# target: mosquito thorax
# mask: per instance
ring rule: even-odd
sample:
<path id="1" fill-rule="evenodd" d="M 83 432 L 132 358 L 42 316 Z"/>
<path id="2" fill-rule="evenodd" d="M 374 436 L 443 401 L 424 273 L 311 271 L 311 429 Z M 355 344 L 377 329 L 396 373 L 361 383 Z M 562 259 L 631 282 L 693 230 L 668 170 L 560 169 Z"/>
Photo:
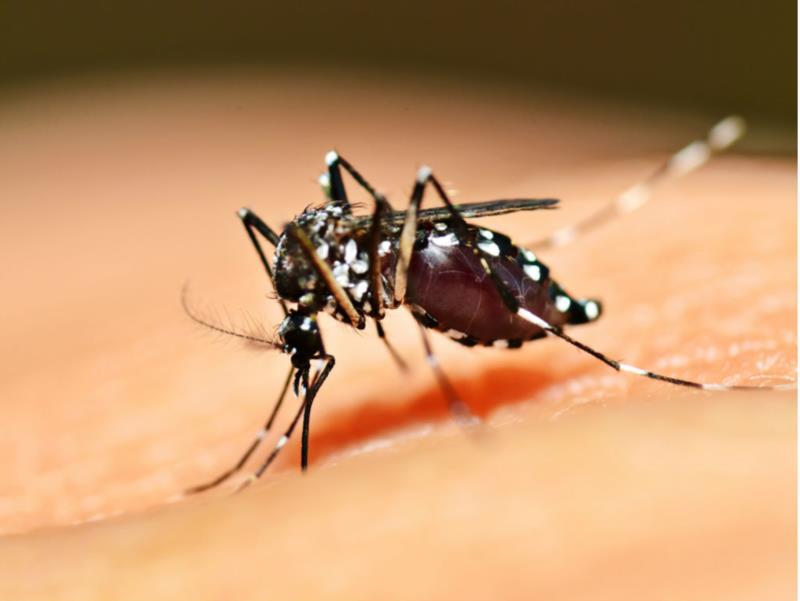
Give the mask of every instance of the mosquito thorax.
<path id="1" fill-rule="evenodd" d="M 329 204 L 324 207 L 306 209 L 284 231 L 279 240 L 276 250 L 274 267 L 275 285 L 278 295 L 285 300 L 298 303 L 298 308 L 306 313 L 325 311 L 341 319 L 343 314 L 330 291 L 299 243 L 288 232 L 289 227 L 298 225 L 314 248 L 317 256 L 328 264 L 337 283 L 343 288 L 359 311 L 363 310 L 370 286 L 367 241 L 368 230 L 358 224 L 338 204 Z"/>
<path id="2" fill-rule="evenodd" d="M 288 234 L 288 227 L 292 225 L 299 226 L 306 235 L 316 250 L 318 256 L 327 262 L 339 244 L 342 236 L 343 209 L 335 205 L 322 208 L 305 210 L 285 229 L 276 248 L 274 269 L 276 290 L 281 297 L 292 302 L 302 302 L 306 309 L 314 309 L 313 304 L 325 304 L 329 291 L 298 242 Z"/>

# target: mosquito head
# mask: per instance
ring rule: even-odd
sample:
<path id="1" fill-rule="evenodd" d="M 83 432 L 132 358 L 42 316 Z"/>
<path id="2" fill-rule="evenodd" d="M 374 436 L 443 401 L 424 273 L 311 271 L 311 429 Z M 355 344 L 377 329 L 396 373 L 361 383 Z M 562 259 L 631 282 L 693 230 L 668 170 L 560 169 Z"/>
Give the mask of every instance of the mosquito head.
<path id="1" fill-rule="evenodd" d="M 284 351 L 290 354 L 293 365 L 299 369 L 307 367 L 313 358 L 317 358 L 324 354 L 322 341 L 315 315 L 308 315 L 295 311 L 290 311 L 281 324 L 279 330 L 279 334 L 284 345 Z"/>

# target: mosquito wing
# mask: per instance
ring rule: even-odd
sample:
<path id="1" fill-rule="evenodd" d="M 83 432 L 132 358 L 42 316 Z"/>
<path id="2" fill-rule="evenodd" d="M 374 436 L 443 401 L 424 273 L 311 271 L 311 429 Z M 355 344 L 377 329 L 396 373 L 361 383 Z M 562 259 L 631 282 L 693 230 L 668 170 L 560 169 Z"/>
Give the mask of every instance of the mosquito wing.
<path id="1" fill-rule="evenodd" d="M 514 212 L 556 208 L 559 202 L 557 199 L 544 199 L 504 199 L 453 205 L 463 218 L 475 218 L 500 215 Z M 417 218 L 418 223 L 440 221 L 450 218 L 449 210 L 445 207 L 435 207 L 420 211 Z M 405 218 L 406 211 L 394 211 L 384 217 L 383 221 L 394 224 L 402 223 Z M 357 225 L 366 228 L 371 221 L 371 216 L 355 217 Z"/>

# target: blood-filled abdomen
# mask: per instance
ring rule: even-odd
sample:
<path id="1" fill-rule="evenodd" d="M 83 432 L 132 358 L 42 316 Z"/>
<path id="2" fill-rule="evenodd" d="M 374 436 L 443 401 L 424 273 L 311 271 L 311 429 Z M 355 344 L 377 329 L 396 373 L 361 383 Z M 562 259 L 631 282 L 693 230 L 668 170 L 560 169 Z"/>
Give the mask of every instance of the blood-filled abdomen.
<path id="1" fill-rule="evenodd" d="M 488 230 L 470 227 L 467 240 L 459 237 L 453 229 L 440 227 L 426 231 L 419 236 L 410 262 L 408 284 L 405 300 L 422 324 L 447 332 L 455 339 L 474 344 L 491 344 L 497 341 L 519 342 L 543 336 L 544 332 L 537 326 L 517 316 L 506 307 L 491 277 L 485 271 L 474 249 L 479 246 L 492 269 L 515 297 L 521 306 L 556 327 L 570 322 L 570 311 L 559 310 L 556 305 L 557 295 L 569 296 L 550 280 L 547 268 L 530 252 L 515 247 L 506 236 Z M 567 309 L 565 299 L 560 305 Z"/>

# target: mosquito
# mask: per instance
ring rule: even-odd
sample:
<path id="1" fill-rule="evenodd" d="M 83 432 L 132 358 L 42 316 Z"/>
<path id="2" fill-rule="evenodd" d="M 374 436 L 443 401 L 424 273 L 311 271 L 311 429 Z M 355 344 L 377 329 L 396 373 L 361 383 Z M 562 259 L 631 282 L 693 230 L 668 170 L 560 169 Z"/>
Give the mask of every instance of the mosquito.
<path id="1" fill-rule="evenodd" d="M 495 200 L 468 204 L 453 204 L 440 180 L 427 165 L 419 169 L 407 209 L 398 211 L 344 158 L 333 150 L 326 155 L 327 170 L 319 179 L 327 200 L 320 206 L 306 209 L 277 233 L 247 207 L 237 213 L 278 298 L 284 316 L 275 339 L 256 336 L 217 324 L 194 311 L 183 294 L 183 307 L 190 318 L 207 328 L 246 339 L 290 355 L 291 366 L 269 417 L 238 462 L 213 480 L 186 490 L 189 495 L 218 486 L 240 471 L 269 433 L 290 386 L 301 402 L 289 425 L 258 469 L 243 483 L 242 488 L 262 476 L 289 441 L 302 417 L 301 470 L 308 467 L 310 418 L 313 403 L 335 364 L 335 357 L 326 351 L 318 323 L 318 314 L 327 313 L 348 326 L 361 330 L 372 320 L 378 336 L 401 367 L 406 366 L 388 340 L 381 323 L 387 311 L 406 306 L 418 323 L 426 357 L 455 417 L 468 422 L 476 420 L 447 377 L 432 350 L 427 330 L 434 329 L 465 346 L 490 346 L 515 349 L 528 342 L 551 336 L 562 340 L 615 370 L 675 385 L 711 391 L 793 388 L 783 384 L 767 388 L 696 382 L 658 373 L 616 360 L 568 335 L 564 328 L 593 322 L 603 314 L 600 300 L 572 296 L 554 278 L 535 252 L 568 244 L 603 223 L 643 206 L 659 184 L 698 169 L 715 153 L 730 147 L 745 132 L 742 118 L 728 117 L 710 129 L 705 139 L 694 141 L 667 159 L 652 174 L 585 219 L 526 247 L 517 246 L 505 234 L 470 223 L 469 219 L 526 211 L 556 209 L 558 200 L 548 198 Z M 343 181 L 344 171 L 373 198 L 371 215 L 354 215 Z M 422 209 L 425 192 L 431 187 L 444 206 Z M 271 260 L 265 252 L 262 239 L 275 249 Z"/>

